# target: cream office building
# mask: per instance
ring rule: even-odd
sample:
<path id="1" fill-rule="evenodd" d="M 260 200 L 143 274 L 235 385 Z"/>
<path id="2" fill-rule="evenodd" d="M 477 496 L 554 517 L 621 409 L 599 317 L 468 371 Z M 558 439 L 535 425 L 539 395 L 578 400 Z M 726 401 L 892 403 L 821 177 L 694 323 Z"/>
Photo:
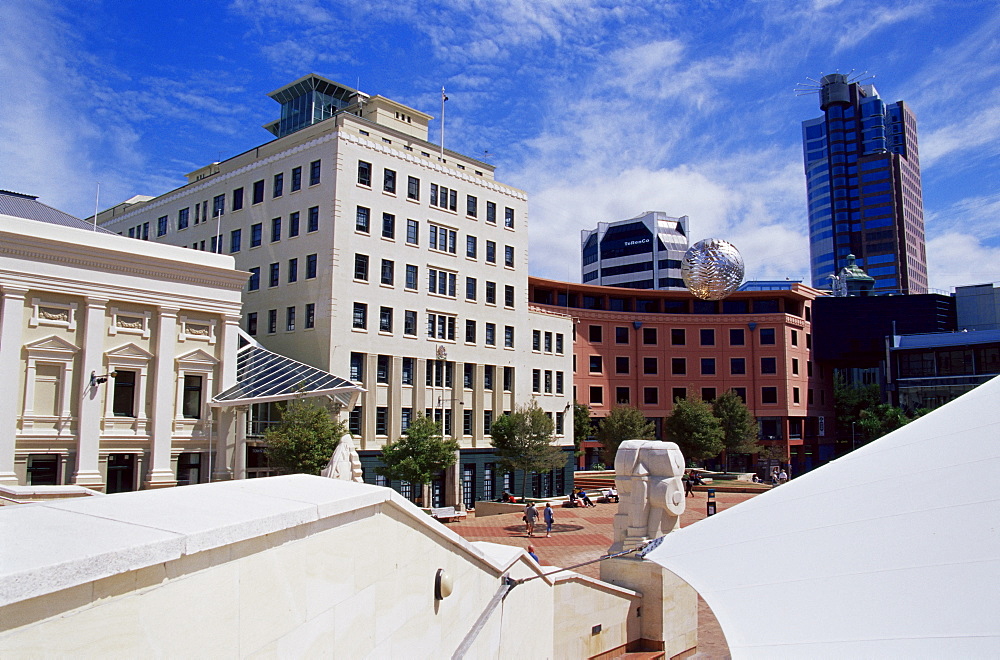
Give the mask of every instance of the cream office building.
<path id="1" fill-rule="evenodd" d="M 231 476 L 233 410 L 210 412 L 211 397 L 237 381 L 235 354 L 245 273 L 234 270 L 232 258 L 130 241 L 93 228 L 28 196 L 0 191 L 0 373 L 5 378 L 0 412 L 0 494 L 13 500 L 51 486 L 77 485 L 100 491 L 115 492 L 208 481 L 210 470 L 218 479 Z"/>
<path id="2" fill-rule="evenodd" d="M 559 443 L 572 447 L 572 327 L 570 318 L 529 308 L 527 298 L 528 226 L 526 194 L 494 180 L 492 166 L 431 144 L 427 138 L 430 116 L 381 96 L 371 96 L 310 74 L 270 94 L 281 106 L 281 118 L 266 126 L 278 139 L 189 174 L 187 185 L 156 198 L 138 197 L 99 214 L 100 225 L 125 236 L 233 255 L 237 268 L 252 273 L 244 293 L 243 328 L 267 348 L 355 381 L 367 390 L 350 415 L 351 431 L 357 438 L 368 481 L 373 481 L 379 447 L 400 435 L 417 413 L 433 416 L 463 447 L 457 470 L 436 488 L 456 491 L 461 480 L 466 504 L 474 498 L 491 498 L 506 486 L 493 466 L 489 426 L 501 414 L 533 399 L 553 417 Z M 528 492 L 561 492 L 570 481 L 568 472 L 536 476 Z"/>

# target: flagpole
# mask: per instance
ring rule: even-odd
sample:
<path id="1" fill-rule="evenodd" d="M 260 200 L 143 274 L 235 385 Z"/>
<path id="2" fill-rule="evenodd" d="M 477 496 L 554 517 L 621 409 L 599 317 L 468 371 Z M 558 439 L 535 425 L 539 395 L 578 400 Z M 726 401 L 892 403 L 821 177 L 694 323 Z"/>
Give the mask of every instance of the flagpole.
<path id="1" fill-rule="evenodd" d="M 445 128 L 445 102 L 448 98 L 445 94 L 445 89 L 442 85 L 441 92 L 441 125 L 440 148 L 440 158 L 443 162 L 444 158 Z"/>

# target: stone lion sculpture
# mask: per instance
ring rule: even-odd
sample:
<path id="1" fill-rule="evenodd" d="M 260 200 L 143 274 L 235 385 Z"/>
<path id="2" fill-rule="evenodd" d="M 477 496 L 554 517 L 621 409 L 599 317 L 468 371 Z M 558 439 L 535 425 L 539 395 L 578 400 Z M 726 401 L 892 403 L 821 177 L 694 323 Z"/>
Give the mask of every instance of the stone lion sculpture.
<path id="1" fill-rule="evenodd" d="M 615 457 L 616 485 L 620 499 L 618 513 L 614 516 L 612 553 L 635 548 L 647 541 L 667 534 L 680 526 L 680 515 L 685 511 L 685 500 L 682 480 L 685 464 L 683 455 L 675 443 L 650 440 L 628 440 L 621 443 Z"/>

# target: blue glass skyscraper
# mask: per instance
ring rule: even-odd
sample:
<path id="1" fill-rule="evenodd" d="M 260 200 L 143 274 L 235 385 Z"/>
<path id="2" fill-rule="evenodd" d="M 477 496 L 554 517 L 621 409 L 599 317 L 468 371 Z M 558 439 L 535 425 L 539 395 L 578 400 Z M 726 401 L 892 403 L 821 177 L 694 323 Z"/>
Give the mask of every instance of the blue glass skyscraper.
<path id="1" fill-rule="evenodd" d="M 875 281 L 874 293 L 924 293 L 928 290 L 922 197 L 915 117 L 903 101 L 886 105 L 873 86 L 852 82 L 843 74 L 831 74 L 821 78 L 819 92 L 823 116 L 802 122 L 805 167 L 808 199 L 812 285 L 818 288 L 829 288 L 830 278 L 846 265 L 850 253 Z"/>

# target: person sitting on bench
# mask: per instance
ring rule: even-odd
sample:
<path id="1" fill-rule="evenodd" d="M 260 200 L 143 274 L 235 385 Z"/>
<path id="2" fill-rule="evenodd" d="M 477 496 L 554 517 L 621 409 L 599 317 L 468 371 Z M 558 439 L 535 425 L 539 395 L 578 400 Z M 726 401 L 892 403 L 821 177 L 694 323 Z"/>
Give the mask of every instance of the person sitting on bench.
<path id="1" fill-rule="evenodd" d="M 596 506 L 589 498 L 581 486 L 577 495 L 578 500 L 582 503 L 583 506 L 596 507 Z"/>
<path id="2" fill-rule="evenodd" d="M 572 507 L 582 506 L 582 505 L 577 498 L 576 492 L 572 489 L 569 495 L 569 506 Z"/>
<path id="3" fill-rule="evenodd" d="M 615 487 L 613 486 L 606 491 L 605 495 L 606 499 L 610 502 L 619 503 L 619 498 L 618 493 Z"/>

